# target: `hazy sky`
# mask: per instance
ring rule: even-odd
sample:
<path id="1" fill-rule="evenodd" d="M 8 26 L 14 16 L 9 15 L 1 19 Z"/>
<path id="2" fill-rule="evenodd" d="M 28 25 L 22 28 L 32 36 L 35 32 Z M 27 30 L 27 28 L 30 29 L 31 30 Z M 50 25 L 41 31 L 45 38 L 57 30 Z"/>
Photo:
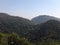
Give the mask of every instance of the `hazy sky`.
<path id="1" fill-rule="evenodd" d="M 53 16 L 58 17 L 60 18 L 60 0 L 0 0 L 0 12 L 4 12 L 5 14 L 5 12 L 9 14 L 22 17 L 30 19 L 39 15 L 49 15 Z"/>

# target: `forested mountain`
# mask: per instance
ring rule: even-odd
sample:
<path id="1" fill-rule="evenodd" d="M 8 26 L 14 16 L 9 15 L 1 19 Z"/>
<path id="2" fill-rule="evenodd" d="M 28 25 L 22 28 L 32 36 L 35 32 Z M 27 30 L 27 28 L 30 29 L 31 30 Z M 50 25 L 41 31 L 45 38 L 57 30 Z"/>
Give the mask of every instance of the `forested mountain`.
<path id="1" fill-rule="evenodd" d="M 31 31 L 32 38 L 30 39 L 33 41 L 38 41 L 47 40 L 49 38 L 54 39 L 55 41 L 55 39 L 60 41 L 60 22 L 56 20 L 50 20 L 46 22 L 41 24 L 35 25 L 35 29 L 32 33 Z M 33 36 L 34 36 L 34 37 L 33 38 Z"/>
<path id="2" fill-rule="evenodd" d="M 19 34 L 24 34 L 28 33 L 29 30 L 34 30 L 32 26 L 33 23 L 29 20 L 24 18 L 15 16 L 11 16 L 8 14 L 4 13 L 0 13 L 0 32 L 11 33 L 11 32 L 15 32 Z"/>
<path id="3" fill-rule="evenodd" d="M 11 16 L 8 14 L 4 13 L 0 13 L 0 45 L 60 45 L 60 22 L 58 18 L 53 17 L 49 16 L 45 16 L 44 14 L 44 16 L 40 16 L 39 19 L 37 16 L 37 20 L 34 20 L 39 23 L 36 23 L 33 21 L 31 21 L 27 19 L 20 17 L 15 16 Z M 33 20 L 33 19 L 32 18 L 32 20 Z M 39 22 L 39 21 L 40 21 L 41 22 Z"/>
<path id="4" fill-rule="evenodd" d="M 40 15 L 42 16 L 38 16 L 32 19 L 32 21 L 36 24 L 44 23 L 45 22 L 52 19 L 53 20 L 59 20 L 60 22 L 59 18 L 57 18 L 52 16 L 44 15 Z"/>

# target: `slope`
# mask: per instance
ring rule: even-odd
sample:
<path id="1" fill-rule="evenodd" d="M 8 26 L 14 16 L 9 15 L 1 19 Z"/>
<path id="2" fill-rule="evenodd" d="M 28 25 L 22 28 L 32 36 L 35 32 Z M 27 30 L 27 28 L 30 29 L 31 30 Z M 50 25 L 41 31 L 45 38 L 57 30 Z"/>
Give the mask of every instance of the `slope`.
<path id="1" fill-rule="evenodd" d="M 32 19 L 32 21 L 36 24 L 44 23 L 45 22 L 52 19 L 55 20 L 60 20 L 58 18 L 46 15 L 40 15 L 42 16 L 38 16 Z"/>
<path id="2" fill-rule="evenodd" d="M 11 16 L 8 14 L 4 13 L 0 13 L 0 32 L 10 33 L 15 32 L 19 34 L 22 34 L 23 37 L 23 34 L 27 34 L 29 32 L 27 31 L 33 30 L 32 25 L 33 24 L 30 20 L 20 17 L 15 16 Z"/>

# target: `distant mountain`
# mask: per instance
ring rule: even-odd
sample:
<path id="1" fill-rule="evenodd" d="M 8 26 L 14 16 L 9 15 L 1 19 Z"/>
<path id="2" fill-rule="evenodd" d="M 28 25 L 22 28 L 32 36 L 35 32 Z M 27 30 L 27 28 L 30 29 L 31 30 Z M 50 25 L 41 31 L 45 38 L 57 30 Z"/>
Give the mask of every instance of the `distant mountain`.
<path id="1" fill-rule="evenodd" d="M 24 34 L 28 33 L 28 31 L 33 30 L 35 29 L 32 28 L 32 24 L 33 24 L 30 20 L 22 18 L 23 17 L 11 16 L 8 14 L 4 13 L 0 13 L 0 32 L 10 33 L 15 32 L 19 34 Z M 22 35 L 22 36 L 23 36 L 24 35 Z"/>
<path id="2" fill-rule="evenodd" d="M 32 21 L 36 24 L 44 23 L 45 22 L 52 19 L 53 20 L 60 20 L 58 18 L 46 15 L 40 15 L 42 16 L 38 16 L 32 19 Z"/>

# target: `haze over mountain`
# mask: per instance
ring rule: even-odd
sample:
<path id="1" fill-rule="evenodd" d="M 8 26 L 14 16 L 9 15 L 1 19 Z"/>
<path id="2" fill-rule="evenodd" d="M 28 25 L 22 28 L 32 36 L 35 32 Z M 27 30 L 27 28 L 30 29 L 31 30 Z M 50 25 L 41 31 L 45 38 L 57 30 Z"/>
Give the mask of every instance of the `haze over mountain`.
<path id="1" fill-rule="evenodd" d="M 60 19 L 52 16 L 44 15 L 40 15 L 42 16 L 38 16 L 32 19 L 32 21 L 36 24 L 44 23 L 45 22 L 49 20 L 58 20 Z"/>

